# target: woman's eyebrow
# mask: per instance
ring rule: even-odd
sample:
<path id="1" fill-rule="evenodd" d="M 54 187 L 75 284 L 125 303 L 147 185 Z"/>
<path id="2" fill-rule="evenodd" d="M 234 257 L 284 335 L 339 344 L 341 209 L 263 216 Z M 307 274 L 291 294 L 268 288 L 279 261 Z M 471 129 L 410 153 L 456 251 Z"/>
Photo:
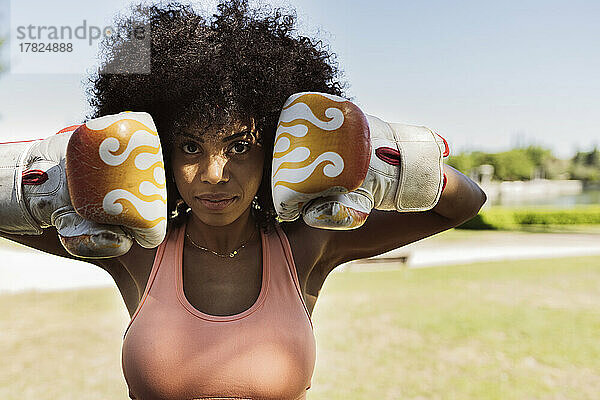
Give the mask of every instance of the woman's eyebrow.
<path id="1" fill-rule="evenodd" d="M 252 134 L 252 132 L 250 129 L 246 129 L 246 130 L 233 134 L 222 139 L 222 142 L 225 142 L 233 139 L 238 137 L 245 136 L 249 134 Z"/>

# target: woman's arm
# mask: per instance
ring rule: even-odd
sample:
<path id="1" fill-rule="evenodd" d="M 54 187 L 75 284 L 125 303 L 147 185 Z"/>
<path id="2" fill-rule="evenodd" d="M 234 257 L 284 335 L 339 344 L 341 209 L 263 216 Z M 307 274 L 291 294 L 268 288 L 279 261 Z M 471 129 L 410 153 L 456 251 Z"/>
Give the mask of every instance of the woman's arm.
<path id="1" fill-rule="evenodd" d="M 324 263 L 323 268 L 332 269 L 342 263 L 357 259 L 372 257 L 400 247 L 459 225 L 475 216 L 486 201 L 486 195 L 477 184 L 463 174 L 446 164 L 444 168 L 447 178 L 446 186 L 436 206 L 430 211 L 401 213 L 393 211 L 385 211 L 373 210 L 364 225 L 358 229 L 346 231 L 327 231 L 326 237 L 327 243 L 327 259 L 336 261 Z M 321 271 L 326 274 L 330 271 Z"/>
<path id="2" fill-rule="evenodd" d="M 55 227 L 50 227 L 43 230 L 42 234 L 38 235 L 14 234 L 4 232 L 0 232 L 0 237 L 40 251 L 61 257 L 68 258 L 80 261 L 85 261 L 89 262 L 93 260 L 89 259 L 84 259 L 73 255 L 67 252 L 63 245 L 61 244 Z"/>
<path id="3" fill-rule="evenodd" d="M 480 209 L 486 201 L 487 197 L 481 188 L 472 180 L 457 170 L 445 164 L 444 169 L 447 179 L 446 185 L 438 203 L 432 210 L 436 213 L 450 220 L 458 221 L 456 226 L 476 216 Z"/>

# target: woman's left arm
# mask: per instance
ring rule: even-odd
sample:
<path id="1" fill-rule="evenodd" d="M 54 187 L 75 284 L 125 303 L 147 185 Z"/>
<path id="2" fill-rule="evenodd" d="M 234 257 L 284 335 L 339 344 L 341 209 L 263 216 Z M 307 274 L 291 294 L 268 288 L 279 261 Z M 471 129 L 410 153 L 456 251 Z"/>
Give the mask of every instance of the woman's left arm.
<path id="1" fill-rule="evenodd" d="M 326 235 L 328 255 L 324 268 L 331 268 L 348 261 L 375 256 L 457 226 L 477 215 L 486 200 L 486 195 L 477 184 L 460 172 L 450 166 L 444 165 L 447 182 L 439 201 L 433 209 L 423 212 L 404 212 L 372 210 L 364 225 L 357 229 L 345 231 L 328 231 Z M 322 271 L 326 274 L 330 271 Z"/>
<path id="2" fill-rule="evenodd" d="M 457 221 L 455 226 L 475 217 L 485 202 L 487 197 L 481 188 L 472 180 L 457 170 L 447 165 L 444 165 L 444 171 L 447 178 L 446 184 L 439 201 L 432 210 L 436 213 L 452 221 Z"/>

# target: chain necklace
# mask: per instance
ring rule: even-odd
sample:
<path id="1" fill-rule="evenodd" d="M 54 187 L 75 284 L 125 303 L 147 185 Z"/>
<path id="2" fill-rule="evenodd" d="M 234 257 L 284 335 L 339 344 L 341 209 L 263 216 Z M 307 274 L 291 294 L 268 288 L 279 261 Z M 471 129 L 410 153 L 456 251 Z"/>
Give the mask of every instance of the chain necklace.
<path id="1" fill-rule="evenodd" d="M 254 229 L 251 234 L 249 238 L 245 241 L 236 249 L 227 254 L 222 254 L 209 249 L 205 247 L 201 246 L 194 242 L 187 232 L 186 231 L 186 236 L 195 247 L 202 250 L 207 251 L 217 256 L 224 258 L 232 258 L 236 256 L 242 248 L 244 248 L 248 242 L 252 239 L 255 233 L 255 229 Z"/>

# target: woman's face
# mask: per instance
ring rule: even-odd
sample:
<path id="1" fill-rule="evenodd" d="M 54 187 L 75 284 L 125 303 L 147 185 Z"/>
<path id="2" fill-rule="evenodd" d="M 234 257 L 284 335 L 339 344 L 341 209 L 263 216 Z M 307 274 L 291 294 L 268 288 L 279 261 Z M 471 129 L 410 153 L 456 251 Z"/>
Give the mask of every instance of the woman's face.
<path id="1" fill-rule="evenodd" d="M 263 172 L 264 154 L 263 148 L 257 141 L 257 134 L 253 123 L 246 124 L 237 122 L 227 127 L 219 129 L 213 128 L 203 131 L 193 130 L 177 132 L 171 154 L 171 163 L 175 180 L 179 193 L 197 218 L 207 225 L 218 226 L 228 225 L 240 217 L 249 207 L 260 186 Z"/>

